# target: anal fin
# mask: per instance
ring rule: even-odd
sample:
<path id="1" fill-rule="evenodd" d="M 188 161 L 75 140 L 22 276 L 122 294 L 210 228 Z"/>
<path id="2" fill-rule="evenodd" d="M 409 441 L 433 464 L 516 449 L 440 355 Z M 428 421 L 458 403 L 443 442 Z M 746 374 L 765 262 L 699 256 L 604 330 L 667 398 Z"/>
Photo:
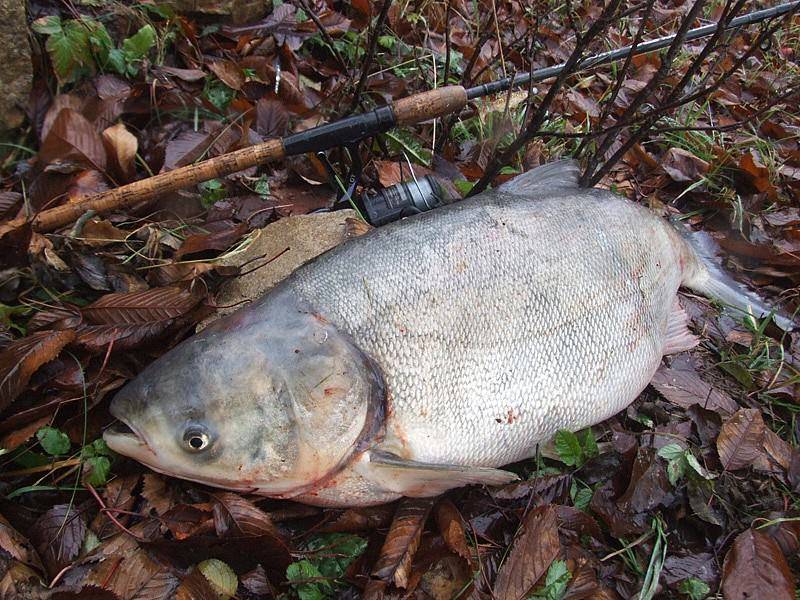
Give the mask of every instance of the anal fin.
<path id="1" fill-rule="evenodd" d="M 514 473 L 487 467 L 483 467 L 427 463 L 404 459 L 392 453 L 379 450 L 371 450 L 369 462 L 371 479 L 373 479 L 387 490 L 411 497 L 425 497 L 438 495 L 450 489 L 472 484 L 481 484 L 493 486 L 506 484 L 519 479 Z"/>
<path id="2" fill-rule="evenodd" d="M 687 325 L 688 321 L 688 316 L 682 307 L 677 296 L 674 300 L 673 306 L 668 318 L 663 351 L 664 355 L 677 353 L 691 349 L 695 347 L 699 344 L 699 338 L 690 332 Z"/>

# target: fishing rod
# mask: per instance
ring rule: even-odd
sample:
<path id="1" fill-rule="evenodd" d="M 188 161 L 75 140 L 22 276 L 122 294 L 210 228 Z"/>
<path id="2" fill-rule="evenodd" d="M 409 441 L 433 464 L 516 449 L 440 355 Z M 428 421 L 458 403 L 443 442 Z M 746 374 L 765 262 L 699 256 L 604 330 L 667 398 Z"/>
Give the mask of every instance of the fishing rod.
<path id="1" fill-rule="evenodd" d="M 68 225 L 89 211 L 100 213 L 129 208 L 159 196 L 268 162 L 311 152 L 320 153 L 335 147 L 350 148 L 355 163 L 358 153 L 353 151 L 361 140 L 383 133 L 397 126 L 416 124 L 463 110 L 470 100 L 548 79 L 561 73 L 567 65 L 559 64 L 468 88 L 458 85 L 450 85 L 399 99 L 387 105 L 278 139 L 274 139 L 150 177 L 92 196 L 82 201 L 57 207 L 40 212 L 30 220 L 33 230 L 44 232 Z M 576 63 L 575 72 L 614 62 L 628 56 L 645 54 L 668 47 L 678 35 L 674 34 L 641 43 L 635 47 L 628 46 L 588 57 Z M 736 29 L 785 15 L 800 7 L 800 0 L 796 0 L 734 18 L 726 25 L 725 30 Z M 719 22 L 687 31 L 684 41 L 691 41 L 711 35 L 718 29 Z M 358 169 L 352 169 L 347 194 L 352 192 L 358 177 Z M 7 231 L 25 224 L 26 218 L 10 221 L 3 229 Z"/>

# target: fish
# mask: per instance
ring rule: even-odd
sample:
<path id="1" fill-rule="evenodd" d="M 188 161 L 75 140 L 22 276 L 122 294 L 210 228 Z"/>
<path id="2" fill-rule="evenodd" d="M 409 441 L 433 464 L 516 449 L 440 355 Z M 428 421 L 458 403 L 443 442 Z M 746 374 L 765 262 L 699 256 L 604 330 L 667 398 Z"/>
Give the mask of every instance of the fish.
<path id="1" fill-rule="evenodd" d="M 709 238 L 682 230 L 642 206 L 604 190 L 578 187 L 579 168 L 573 161 L 558 161 L 533 169 L 492 190 L 370 231 L 305 263 L 259 299 L 178 344 L 146 368 L 111 400 L 110 412 L 119 422 L 103 433 L 108 447 L 161 473 L 211 486 L 323 506 L 366 506 L 390 502 L 401 497 L 428 497 L 465 485 L 504 485 L 518 476 L 502 467 L 529 458 L 560 430 L 578 431 L 607 419 L 627 407 L 649 383 L 664 355 L 692 348 L 699 340 L 687 327 L 677 292 L 682 287 L 762 317 L 769 315 L 786 330 L 795 324 L 722 270 Z"/>

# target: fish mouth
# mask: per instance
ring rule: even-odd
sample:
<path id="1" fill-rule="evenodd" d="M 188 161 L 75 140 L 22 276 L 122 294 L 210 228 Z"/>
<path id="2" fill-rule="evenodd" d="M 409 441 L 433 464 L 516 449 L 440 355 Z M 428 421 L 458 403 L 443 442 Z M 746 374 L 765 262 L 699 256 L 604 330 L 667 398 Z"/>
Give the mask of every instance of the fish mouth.
<path id="1" fill-rule="evenodd" d="M 144 457 L 154 457 L 155 453 L 142 435 L 123 419 L 119 419 L 118 422 L 114 423 L 103 432 L 103 439 L 112 451 L 140 460 Z"/>

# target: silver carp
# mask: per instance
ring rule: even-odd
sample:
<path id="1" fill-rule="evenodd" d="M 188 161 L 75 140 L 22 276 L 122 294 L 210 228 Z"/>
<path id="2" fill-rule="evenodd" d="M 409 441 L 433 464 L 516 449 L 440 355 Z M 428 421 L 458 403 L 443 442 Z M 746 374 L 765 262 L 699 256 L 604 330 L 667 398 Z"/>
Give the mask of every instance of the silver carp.
<path id="1" fill-rule="evenodd" d="M 516 479 L 514 474 L 497 468 L 535 455 L 536 447 L 561 429 L 578 430 L 602 421 L 627 407 L 647 385 L 664 355 L 696 345 L 676 298 L 681 286 L 764 316 L 771 311 L 762 300 L 721 272 L 701 238 L 685 235 L 646 209 L 603 190 L 578 188 L 576 164 L 565 160 L 534 169 L 490 192 L 382 227 L 345 243 L 307 263 L 256 302 L 219 321 L 157 359 L 113 399 L 110 411 L 122 423 L 104 432 L 109 447 L 163 473 L 214 486 L 326 506 L 372 505 L 407 496 L 430 496 L 467 484 L 499 485 Z M 790 320 L 778 316 L 781 327 L 792 327 Z"/>

